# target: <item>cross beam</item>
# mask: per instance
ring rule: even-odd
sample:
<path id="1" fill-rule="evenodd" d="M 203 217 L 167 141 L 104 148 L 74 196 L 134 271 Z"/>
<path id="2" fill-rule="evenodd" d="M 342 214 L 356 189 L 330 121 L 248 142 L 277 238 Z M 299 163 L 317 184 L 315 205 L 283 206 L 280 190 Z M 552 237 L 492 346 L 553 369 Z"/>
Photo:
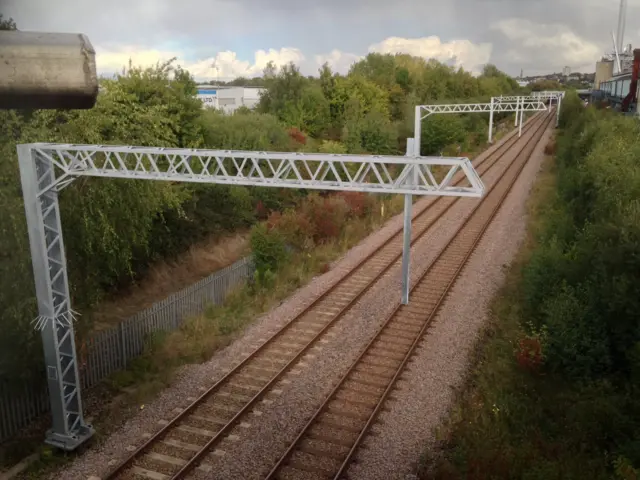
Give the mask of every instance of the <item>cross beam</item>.
<path id="1" fill-rule="evenodd" d="M 77 176 L 85 176 L 208 183 L 235 185 L 354 191 L 374 193 L 408 193 L 420 195 L 482 196 L 484 187 L 468 158 L 460 157 L 418 157 L 327 154 L 158 148 L 151 147 L 47 144 L 32 144 L 28 146 L 35 155 L 51 162 L 61 173 L 54 185 L 65 186 Z M 464 172 L 469 186 L 455 186 L 450 182 L 458 170 Z M 431 166 L 447 167 L 450 172 L 441 180 L 437 180 L 431 173 Z"/>
<path id="2" fill-rule="evenodd" d="M 559 122 L 561 103 L 565 95 L 565 91 L 544 91 L 540 92 L 532 92 L 532 94 L 528 96 L 506 96 L 494 97 L 494 101 L 498 103 L 517 101 L 515 102 L 544 101 L 549 101 L 549 106 L 553 105 L 553 101 L 555 100 L 557 105 L 556 116 L 556 127 L 558 126 Z M 516 114 L 515 125 L 516 127 L 518 124 L 518 114 Z M 520 113 L 520 118 L 522 117 L 522 113 Z"/>
<path id="3" fill-rule="evenodd" d="M 516 101 L 506 102 L 492 102 L 486 103 L 464 104 L 421 105 L 416 107 L 416 114 L 421 116 L 421 120 L 432 114 L 439 113 L 458 113 L 489 112 L 509 112 L 517 110 L 518 103 L 516 98 Z M 524 102 L 521 106 L 526 111 L 535 111 L 546 110 L 546 107 L 542 101 L 538 99 L 533 99 Z M 426 111 L 426 114 L 421 113 Z"/>
<path id="4" fill-rule="evenodd" d="M 445 104 L 419 105 L 415 107 L 414 128 L 414 144 L 413 156 L 420 156 L 421 130 L 422 120 L 433 114 L 482 113 L 490 112 L 488 142 L 492 144 L 493 116 L 495 112 L 516 112 L 516 120 L 518 116 L 519 111 L 522 123 L 522 112 L 527 111 L 543 111 L 548 109 L 542 100 L 538 99 L 522 100 L 523 97 L 511 102 L 497 102 L 493 96 L 489 103 L 459 104 Z"/>
<path id="5" fill-rule="evenodd" d="M 521 99 L 525 99 L 525 101 L 543 101 L 551 99 L 555 99 L 559 97 L 559 95 L 537 96 L 530 95 L 526 96 L 504 96 L 494 97 L 494 101 L 497 103 L 501 103 L 506 102 L 511 103 L 520 101 Z"/>
<path id="6" fill-rule="evenodd" d="M 85 422 L 83 415 L 73 324 L 75 314 L 71 305 L 58 199 L 59 192 L 76 178 L 84 176 L 256 186 L 426 195 L 480 197 L 484 192 L 484 185 L 468 158 L 455 157 L 385 156 L 343 155 L 182 149 L 145 147 L 37 143 L 18 145 L 18 156 L 35 282 L 39 317 L 35 320 L 42 336 L 51 406 L 53 427 L 47 434 L 46 442 L 64 450 L 74 450 L 93 435 L 94 428 Z M 453 176 L 460 171 L 466 179 L 467 186 L 454 186 Z M 431 166 L 442 166 L 446 172 L 441 178 L 433 174 Z M 403 280 L 403 288 L 409 284 L 408 277 Z"/>
<path id="7" fill-rule="evenodd" d="M 539 91 L 537 92 L 533 92 L 532 91 L 531 96 L 535 98 L 545 98 L 547 99 L 551 97 L 560 97 L 564 98 L 566 92 L 564 91 Z"/>

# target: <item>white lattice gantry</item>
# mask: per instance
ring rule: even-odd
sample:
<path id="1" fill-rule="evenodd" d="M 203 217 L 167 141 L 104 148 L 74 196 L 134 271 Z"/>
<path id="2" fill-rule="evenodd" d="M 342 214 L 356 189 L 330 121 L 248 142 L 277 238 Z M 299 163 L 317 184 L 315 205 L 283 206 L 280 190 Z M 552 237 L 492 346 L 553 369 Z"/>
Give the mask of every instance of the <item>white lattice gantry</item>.
<path id="1" fill-rule="evenodd" d="M 47 159 L 57 166 L 61 174 L 55 183 L 65 185 L 76 176 L 87 176 L 255 186 L 333 190 L 346 190 L 376 193 L 400 193 L 424 195 L 482 196 L 484 187 L 468 158 L 460 157 L 419 157 L 260 152 L 221 150 L 207 150 L 83 145 L 31 144 L 33 154 Z M 454 186 L 451 182 L 454 174 L 460 169 L 468 181 L 468 186 Z M 447 167 L 450 172 L 438 181 L 431 173 L 431 166 Z"/>
<path id="2" fill-rule="evenodd" d="M 546 106 L 542 100 L 536 99 L 520 102 L 516 99 L 515 101 L 507 102 L 496 102 L 469 104 L 448 104 L 420 105 L 416 107 L 416 111 L 420 112 L 421 120 L 432 114 L 441 113 L 446 113 L 457 114 L 455 113 L 492 112 L 496 113 L 505 112 L 510 112 L 518 110 L 531 111 L 537 111 L 546 110 Z"/>
<path id="3" fill-rule="evenodd" d="M 493 96 L 489 103 L 457 104 L 445 104 L 419 105 L 415 107 L 414 126 L 414 155 L 419 156 L 422 128 L 422 120 L 434 114 L 486 113 L 490 113 L 489 125 L 488 142 L 492 143 L 493 121 L 493 117 L 494 113 L 508 112 L 516 112 L 516 122 L 519 117 L 522 124 L 523 111 L 541 111 L 548 110 L 542 99 L 531 99 L 527 100 L 523 97 L 518 97 L 517 101 L 505 102 L 496 101 Z"/>
<path id="4" fill-rule="evenodd" d="M 214 150 L 204 150 L 119 146 L 55 144 L 38 143 L 18 146 L 18 155 L 36 289 L 38 309 L 37 326 L 42 335 L 52 415 L 52 427 L 47 434 L 47 443 L 66 450 L 74 450 L 93 435 L 94 428 L 84 421 L 73 325 L 74 312 L 71 308 L 66 262 L 58 200 L 59 192 L 76 178 L 83 176 L 238 185 L 405 194 L 449 196 L 481 197 L 485 187 L 468 158 L 447 157 L 337 155 Z M 458 171 L 466 180 L 455 186 L 453 179 Z M 432 166 L 439 166 L 444 172 L 433 173 Z M 408 290 L 408 277 L 403 282 L 403 292 Z"/>

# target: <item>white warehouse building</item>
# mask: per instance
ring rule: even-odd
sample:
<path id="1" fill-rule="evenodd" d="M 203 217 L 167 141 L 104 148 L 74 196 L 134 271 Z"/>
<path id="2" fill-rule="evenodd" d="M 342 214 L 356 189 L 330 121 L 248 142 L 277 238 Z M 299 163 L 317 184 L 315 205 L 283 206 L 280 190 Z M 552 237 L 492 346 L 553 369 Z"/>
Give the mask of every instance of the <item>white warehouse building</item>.
<path id="1" fill-rule="evenodd" d="M 249 108 L 255 107 L 259 101 L 260 93 L 265 89 L 258 87 L 242 87 L 226 86 L 198 85 L 198 92 L 197 97 L 203 101 L 204 108 L 216 108 L 221 109 L 227 113 L 232 113 L 238 108 L 242 106 Z"/>

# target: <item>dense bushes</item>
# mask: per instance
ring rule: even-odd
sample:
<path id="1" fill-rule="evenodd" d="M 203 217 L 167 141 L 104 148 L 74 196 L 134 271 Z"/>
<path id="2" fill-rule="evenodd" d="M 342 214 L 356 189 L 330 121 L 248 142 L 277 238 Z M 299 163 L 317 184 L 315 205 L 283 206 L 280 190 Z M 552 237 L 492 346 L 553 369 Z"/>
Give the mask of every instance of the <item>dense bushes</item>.
<path id="1" fill-rule="evenodd" d="M 289 209 L 282 213 L 273 211 L 266 221 L 252 228 L 251 245 L 259 278 L 275 273 L 287 259 L 290 252 L 309 252 L 317 245 L 337 239 L 343 234 L 347 219 L 357 217 L 361 218 L 367 216 L 377 202 L 376 197 L 357 192 L 342 192 L 338 194 L 324 197 L 316 194 L 311 194 L 301 202 L 297 210 Z"/>
<path id="2" fill-rule="evenodd" d="M 314 79 L 303 76 L 292 64 L 278 71 L 271 65 L 265 71 L 266 94 L 262 97 L 257 110 L 273 115 L 288 125 L 295 126 L 317 138 L 344 142 L 348 153 L 404 154 L 404 139 L 413 134 L 414 108 L 417 104 L 441 103 L 467 100 L 486 101 L 492 96 L 518 91 L 517 83 L 489 64 L 481 76 L 475 77 L 461 69 L 456 70 L 433 60 L 428 61 L 407 55 L 385 55 L 374 53 L 354 64 L 347 76 L 335 75 L 326 64 L 320 71 L 320 78 Z M 475 146 L 484 142 L 488 119 L 477 115 L 467 116 L 436 116 L 423 124 L 422 136 L 425 154 L 438 152 L 452 143 L 462 143 L 471 136 Z M 453 134 L 445 134 L 448 128 L 454 128 Z M 502 115 L 497 115 L 496 120 L 502 119 Z M 320 123 L 318 117 L 327 120 Z"/>
<path id="3" fill-rule="evenodd" d="M 489 340 L 475 377 L 473 394 L 464 400 L 460 416 L 456 418 L 446 459 L 438 465 L 436 478 L 449 478 L 608 479 L 636 479 L 640 473 L 640 283 L 640 129 L 636 119 L 584 107 L 576 95 L 568 95 L 564 101 L 556 147 L 555 181 L 536 221 L 534 248 L 527 256 L 518 279 L 507 287 L 499 322 Z"/>
<path id="4" fill-rule="evenodd" d="M 611 113 L 583 107 L 575 94 L 564 101 L 557 155 L 558 200 L 541 239 L 541 243 L 524 272 L 525 303 L 524 310 L 534 326 L 547 328 L 547 336 L 543 346 L 547 371 L 563 378 L 581 392 L 592 392 L 592 398 L 583 408 L 584 422 L 593 422 L 589 448 L 599 455 L 608 454 L 615 460 L 619 454 L 640 468 L 640 403 L 637 396 L 640 390 L 640 252 L 640 143 L 640 127 L 636 120 Z M 607 415 L 611 421 L 596 422 L 600 414 Z"/>
<path id="5" fill-rule="evenodd" d="M 636 161 L 640 152 L 640 127 L 632 119 L 578 107 L 578 97 L 569 97 L 564 103 L 566 107 L 562 121 L 566 127 L 558 141 L 558 205 L 539 249 L 526 269 L 524 278 L 530 294 L 525 305 L 526 312 L 537 325 L 546 325 L 550 333 L 546 351 L 548 368 L 573 380 L 596 380 L 614 375 L 618 380 L 626 382 L 632 372 L 640 367 L 635 361 L 635 352 L 640 345 L 640 240 L 638 217 L 640 202 L 640 167 Z"/>

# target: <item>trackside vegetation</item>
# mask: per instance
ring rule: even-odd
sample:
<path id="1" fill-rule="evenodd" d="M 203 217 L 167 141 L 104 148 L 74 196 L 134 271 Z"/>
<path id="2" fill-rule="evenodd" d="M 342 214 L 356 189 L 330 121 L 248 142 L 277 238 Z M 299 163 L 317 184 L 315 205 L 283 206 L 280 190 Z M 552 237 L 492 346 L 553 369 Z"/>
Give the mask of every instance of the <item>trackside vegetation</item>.
<path id="1" fill-rule="evenodd" d="M 519 478 L 532 480 L 573 479 L 638 479 L 640 474 L 640 199 L 640 127 L 637 120 L 593 107 L 584 108 L 576 94 L 565 97 L 556 144 L 548 147 L 548 154 L 555 150 L 555 159 L 549 157 L 530 201 L 529 236 L 509 274 L 505 287 L 494 303 L 491 322 L 484 341 L 479 343 L 475 369 L 447 424 L 438 433 L 439 445 L 422 459 L 422 478 L 451 479 L 494 479 Z"/>
<path id="2" fill-rule="evenodd" d="M 42 142 L 341 153 L 403 154 L 413 129 L 413 109 L 416 104 L 488 100 L 490 96 L 519 92 L 516 82 L 489 64 L 478 77 L 435 61 L 404 55 L 371 54 L 351 66 L 348 74 L 338 74 L 325 64 L 314 78 L 305 76 L 292 64 L 277 68 L 270 63 L 261 77 L 250 82 L 267 88 L 255 110 L 241 109 L 233 115 L 202 108 L 194 78 L 173 59 L 146 69 L 129 64 L 121 73 L 100 81 L 102 89 L 94 109 L 83 111 L 0 111 L 0 298 L 0 381 L 22 391 L 25 382 L 43 383 L 41 341 L 31 322 L 37 315 L 29 248 L 15 146 L 22 143 Z M 59 196 L 73 307 L 83 314 L 75 327 L 79 346 L 96 325 L 96 315 L 107 301 L 113 301 L 144 278 L 154 264 L 178 258 L 197 242 L 215 240 L 231 232 L 250 231 L 250 244 L 258 269 L 254 283 L 231 297 L 228 307 L 213 309 L 173 335 L 179 338 L 156 357 L 152 355 L 166 347 L 153 340 L 149 355 L 120 383 L 133 383 L 146 370 L 166 370 L 167 365 L 204 360 L 232 332 L 317 273 L 327 269 L 332 260 L 381 224 L 400 204 L 382 196 L 351 194 L 320 195 L 291 189 L 253 188 L 85 178 L 76 180 Z M 472 153 L 485 146 L 488 119 L 478 115 L 434 116 L 423 123 L 422 154 Z M 16 29 L 14 21 L 0 19 L 0 29 Z M 495 120 L 508 119 L 504 113 Z"/>

